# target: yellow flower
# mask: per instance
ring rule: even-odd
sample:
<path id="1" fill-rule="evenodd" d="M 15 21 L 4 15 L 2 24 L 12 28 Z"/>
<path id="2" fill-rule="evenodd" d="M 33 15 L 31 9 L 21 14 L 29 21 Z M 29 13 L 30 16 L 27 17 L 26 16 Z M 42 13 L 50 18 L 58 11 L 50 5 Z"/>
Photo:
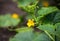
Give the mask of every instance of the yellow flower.
<path id="1" fill-rule="evenodd" d="M 33 19 L 29 19 L 27 23 L 28 28 L 29 27 L 34 26 L 34 20 Z"/>
<path id="2" fill-rule="evenodd" d="M 12 18 L 18 19 L 19 15 L 17 13 L 13 13 L 12 16 Z"/>
<path id="3" fill-rule="evenodd" d="M 43 4 L 43 6 L 48 7 L 49 5 L 50 4 L 46 1 L 44 1 Z"/>

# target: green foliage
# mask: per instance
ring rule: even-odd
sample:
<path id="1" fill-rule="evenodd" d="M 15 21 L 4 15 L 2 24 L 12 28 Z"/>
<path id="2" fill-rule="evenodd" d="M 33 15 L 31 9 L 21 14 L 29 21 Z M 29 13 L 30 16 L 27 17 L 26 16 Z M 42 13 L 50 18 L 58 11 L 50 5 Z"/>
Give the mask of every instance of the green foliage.
<path id="1" fill-rule="evenodd" d="M 20 19 L 16 19 L 12 18 L 10 14 L 5 14 L 7 15 L 0 15 L 0 27 L 4 27 L 13 26 L 19 25 L 18 24 L 20 21 Z"/>
<path id="2" fill-rule="evenodd" d="M 39 34 L 34 33 L 32 28 L 20 28 L 20 32 L 19 33 L 15 35 L 16 36 L 9 41 L 50 41 L 50 39 L 46 34 L 42 33 L 43 34 L 37 33 Z M 24 30 L 24 31 L 23 32 L 23 30 Z"/>
<path id="3" fill-rule="evenodd" d="M 22 26 L 22 28 L 19 28 L 15 30 L 18 32 L 13 38 L 10 38 L 10 41 L 55 41 L 55 40 L 59 40 L 60 38 L 59 35 L 60 35 L 60 32 L 59 31 L 60 31 L 60 26 L 59 27 L 60 23 L 59 22 L 60 22 L 60 10 L 56 6 L 48 6 L 48 7 L 43 7 L 43 6 L 40 7 L 40 5 L 38 5 L 39 3 L 38 3 L 38 0 L 28 0 L 28 1 L 27 0 L 22 0 L 22 1 L 21 0 L 18 0 L 19 2 L 18 2 L 18 7 L 20 8 L 21 7 L 26 12 L 27 12 L 26 20 L 28 21 L 28 19 L 34 19 L 34 23 L 36 24 L 34 26 L 35 28 L 32 28 L 32 27 L 29 28 L 27 26 L 26 27 Z M 43 0 L 42 3 L 39 1 L 42 6 Z M 38 31 L 34 29 L 38 29 Z M 55 36 L 57 36 L 55 37 Z M 56 38 L 56 37 L 58 37 Z M 39 7 L 38 6 L 39 6 Z M 27 23 L 26 23 L 27 24 Z M 40 31 L 41 30 L 41 31 Z M 55 38 L 56 38 L 56 39 Z M 57 39 L 58 38 L 58 39 Z"/>
<path id="4" fill-rule="evenodd" d="M 38 12 L 39 15 L 42 16 L 49 14 L 58 10 L 56 7 L 42 7 Z"/>
<path id="5" fill-rule="evenodd" d="M 58 8 L 54 7 L 43 7 L 39 9 L 37 13 L 38 13 L 37 16 L 38 14 L 37 21 L 38 21 L 42 19 L 44 19 L 41 21 L 45 20 L 43 21 L 47 20 L 46 21 L 49 19 L 46 20 L 45 17 L 45 16 L 50 15 L 48 14 L 53 14 L 53 12 L 57 12 L 58 10 Z M 48 17 L 49 17 L 50 16 L 48 16 Z"/>
<path id="6" fill-rule="evenodd" d="M 44 17 L 45 15 L 50 14 L 53 12 L 57 11 L 58 9 L 55 7 L 43 7 L 39 10 L 38 11 L 38 15 L 40 15 L 40 17 Z"/>
<path id="7" fill-rule="evenodd" d="M 54 34 L 55 30 L 56 27 L 54 25 L 48 24 L 42 24 L 44 25 L 39 25 L 37 28 L 41 29 L 39 30 L 47 31 L 51 34 Z"/>
<path id="8" fill-rule="evenodd" d="M 60 36 L 59 35 L 60 35 L 60 32 L 59 31 L 60 31 L 60 9 L 57 8 L 56 6 L 48 6 L 48 7 L 45 7 L 43 6 L 43 2 L 44 0 L 43 1 L 41 0 L 41 2 L 39 0 L 16 0 L 18 4 L 18 8 L 20 8 L 26 12 L 27 12 L 27 15 L 24 17 L 24 16 L 21 16 L 19 19 L 15 19 L 11 17 L 11 15 L 10 14 L 6 14 L 6 15 L 0 15 L 0 27 L 9 27 L 9 26 L 14 26 L 19 28 L 14 29 L 15 31 L 19 33 L 16 33 L 16 35 L 14 37 L 11 37 L 9 41 L 54 41 L 57 40 L 57 41 L 60 41 Z M 31 26 L 31 27 L 29 27 L 27 26 L 27 23 L 30 23 L 29 26 L 30 24 L 34 24 L 34 26 L 33 27 Z M 26 20 L 20 18 L 25 18 Z M 26 23 L 23 23 L 23 21 L 25 22 L 26 21 Z M 23 24 L 21 27 L 20 24 Z M 19 23 L 21 19 L 21 23 Z M 45 4 L 46 6 L 47 4 Z M 41 7 L 40 5 L 42 5 Z M 29 22 L 27 22 L 28 20 Z M 19 23 L 19 26 L 18 23 Z M 39 4 L 39 5 L 38 5 Z M 29 20 L 30 19 L 30 20 Z M 31 22 L 31 23 L 30 22 Z M 18 26 L 17 25 L 18 25 Z"/>

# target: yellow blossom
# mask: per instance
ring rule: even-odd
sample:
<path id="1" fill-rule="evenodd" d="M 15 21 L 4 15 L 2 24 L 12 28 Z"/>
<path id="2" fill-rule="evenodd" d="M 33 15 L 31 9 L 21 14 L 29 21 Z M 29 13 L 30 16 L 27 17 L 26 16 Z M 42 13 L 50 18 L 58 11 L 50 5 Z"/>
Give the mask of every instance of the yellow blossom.
<path id="1" fill-rule="evenodd" d="M 12 18 L 18 19 L 19 15 L 17 13 L 13 13 L 12 16 Z"/>
<path id="2" fill-rule="evenodd" d="M 43 4 L 43 6 L 48 7 L 49 5 L 50 4 L 46 1 L 44 1 Z"/>
<path id="3" fill-rule="evenodd" d="M 27 23 L 28 28 L 29 27 L 34 26 L 34 20 L 33 19 L 29 19 Z"/>

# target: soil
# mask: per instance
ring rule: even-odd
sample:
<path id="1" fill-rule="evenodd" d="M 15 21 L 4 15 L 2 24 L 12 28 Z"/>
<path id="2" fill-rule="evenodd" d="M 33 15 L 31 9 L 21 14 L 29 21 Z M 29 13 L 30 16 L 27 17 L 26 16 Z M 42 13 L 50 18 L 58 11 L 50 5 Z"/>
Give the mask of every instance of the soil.
<path id="1" fill-rule="evenodd" d="M 8 29 L 4 28 L 0 28 L 0 41 L 9 41 L 9 38 L 14 36 L 16 33 L 15 31 L 9 31 Z"/>

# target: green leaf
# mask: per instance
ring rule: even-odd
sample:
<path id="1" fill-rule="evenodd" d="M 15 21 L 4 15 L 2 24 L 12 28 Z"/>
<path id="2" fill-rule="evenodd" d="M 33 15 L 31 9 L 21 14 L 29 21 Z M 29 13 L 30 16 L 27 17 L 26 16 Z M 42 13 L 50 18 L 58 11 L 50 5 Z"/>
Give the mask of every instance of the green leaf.
<path id="1" fill-rule="evenodd" d="M 55 29 L 56 27 L 50 24 L 42 24 L 44 25 L 39 25 L 37 28 L 43 31 L 47 31 L 51 34 L 54 34 L 55 33 Z"/>
<path id="2" fill-rule="evenodd" d="M 16 36 L 9 41 L 32 41 L 32 40 L 34 37 L 33 30 L 30 28 L 21 28 L 19 33 L 15 35 Z"/>
<path id="3" fill-rule="evenodd" d="M 56 7 L 42 7 L 39 11 L 38 9 L 38 13 L 39 17 L 37 18 L 41 17 L 40 18 L 45 16 L 46 15 L 47 15 L 58 10 Z"/>
<path id="4" fill-rule="evenodd" d="M 19 31 L 19 33 L 17 33 L 14 37 L 9 40 L 11 41 L 50 41 L 50 38 L 44 33 L 39 33 L 33 32 L 33 29 L 31 28 L 26 28 L 28 27 L 24 28 L 19 28 L 21 29 L 17 31 Z"/>
<path id="5" fill-rule="evenodd" d="M 21 19 L 15 19 L 11 18 L 10 23 L 11 21 L 11 26 L 15 26 L 19 24 L 20 20 Z"/>
<path id="6" fill-rule="evenodd" d="M 16 26 L 20 21 L 20 19 L 16 19 L 12 18 L 10 14 L 5 14 L 7 15 L 0 15 L 0 27 L 5 27 L 12 26 Z"/>
<path id="7" fill-rule="evenodd" d="M 51 41 L 51 39 L 44 33 L 42 33 L 36 37 L 33 41 Z"/>

